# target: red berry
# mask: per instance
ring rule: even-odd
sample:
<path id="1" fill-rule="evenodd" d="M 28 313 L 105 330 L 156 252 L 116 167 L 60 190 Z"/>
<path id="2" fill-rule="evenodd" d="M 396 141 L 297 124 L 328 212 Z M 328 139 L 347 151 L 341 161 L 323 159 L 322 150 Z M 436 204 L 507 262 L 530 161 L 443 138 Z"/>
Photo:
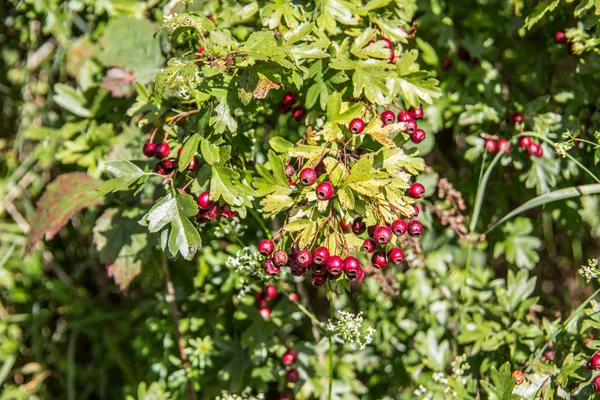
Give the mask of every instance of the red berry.
<path id="1" fill-rule="evenodd" d="M 212 206 L 207 209 L 208 210 L 203 210 L 201 213 L 201 217 L 209 221 L 214 220 L 219 216 L 219 207 L 216 205 L 212 205 Z"/>
<path id="2" fill-rule="evenodd" d="M 540 145 L 535 142 L 531 142 L 527 148 L 527 151 L 528 155 L 533 156 L 537 156 L 540 150 Z"/>
<path id="3" fill-rule="evenodd" d="M 364 269 L 362 268 L 363 267 L 359 268 L 356 280 L 356 282 L 361 283 L 364 281 L 365 275 Z"/>
<path id="4" fill-rule="evenodd" d="M 305 117 L 307 112 L 305 108 L 302 106 L 297 106 L 292 109 L 292 118 L 296 121 L 300 122 L 300 121 L 304 120 Z"/>
<path id="5" fill-rule="evenodd" d="M 220 211 L 221 215 L 226 218 L 229 219 L 230 219 L 236 216 L 235 211 L 232 210 L 228 204 L 224 204 L 221 208 Z"/>
<path id="6" fill-rule="evenodd" d="M 471 57 L 469 53 L 464 47 L 460 47 L 458 51 L 458 55 L 461 60 L 465 61 L 469 61 Z"/>
<path id="7" fill-rule="evenodd" d="M 300 251 L 298 247 L 297 246 L 293 246 L 295 247 L 292 247 L 289 254 L 288 255 L 290 260 L 296 260 L 296 258 L 298 254 Z"/>
<path id="8" fill-rule="evenodd" d="M 395 114 L 390 110 L 386 110 L 381 114 L 381 118 L 384 124 L 390 124 L 394 122 L 396 118 Z"/>
<path id="9" fill-rule="evenodd" d="M 399 248 L 392 248 L 388 253 L 388 257 L 391 262 L 397 265 L 398 265 L 404 260 L 404 256 L 403 251 Z"/>
<path id="10" fill-rule="evenodd" d="M 188 165 L 187 168 L 189 171 L 193 171 L 196 170 L 199 164 L 199 162 L 198 158 L 194 156 Z"/>
<path id="11" fill-rule="evenodd" d="M 499 151 L 504 151 L 505 153 L 509 153 L 511 149 L 510 145 L 508 140 L 504 139 L 499 139 L 497 143 L 497 147 Z"/>
<path id="12" fill-rule="evenodd" d="M 369 237 L 374 239 L 375 237 L 375 230 L 381 225 L 377 224 L 368 227 L 367 232 Z"/>
<path id="13" fill-rule="evenodd" d="M 300 378 L 297 369 L 291 369 L 287 371 L 285 375 L 285 378 L 287 382 L 294 383 L 298 382 L 299 378 Z"/>
<path id="14" fill-rule="evenodd" d="M 297 96 L 295 93 L 291 92 L 288 92 L 284 94 L 282 102 L 283 104 L 292 105 L 297 102 Z"/>
<path id="15" fill-rule="evenodd" d="M 421 129 L 417 129 L 411 134 L 410 138 L 413 143 L 417 144 L 421 142 L 425 139 L 426 135 L 425 131 Z"/>
<path id="16" fill-rule="evenodd" d="M 566 43 L 567 41 L 568 40 L 564 31 L 556 31 L 554 35 L 554 38 L 557 43 Z"/>
<path id="17" fill-rule="evenodd" d="M 267 258 L 263 264 L 263 270 L 264 268 L 266 274 L 272 276 L 279 274 L 279 267 L 275 265 L 272 258 L 270 257 L 268 258 Z"/>
<path id="18" fill-rule="evenodd" d="M 384 42 L 384 48 L 391 49 L 393 49 L 393 44 L 390 39 L 386 38 L 381 38 L 380 40 Z"/>
<path id="19" fill-rule="evenodd" d="M 294 364 L 295 363 L 297 358 L 297 354 L 294 350 L 290 349 L 289 349 L 282 355 L 281 359 L 282 363 L 286 366 L 290 366 Z"/>
<path id="20" fill-rule="evenodd" d="M 289 181 L 288 179 L 288 183 L 291 188 L 296 188 L 296 185 L 294 181 L 290 179 Z"/>
<path id="21" fill-rule="evenodd" d="M 398 122 L 406 122 L 413 119 L 412 116 L 412 114 L 408 111 L 400 111 L 398 114 Z"/>
<path id="22" fill-rule="evenodd" d="M 451 58 L 444 58 L 441 63 L 441 67 L 446 70 L 450 69 L 451 68 L 453 63 Z"/>
<path id="23" fill-rule="evenodd" d="M 295 170 L 293 166 L 289 164 L 285 166 L 285 170 L 286 176 L 290 177 L 291 176 L 295 174 Z"/>
<path id="24" fill-rule="evenodd" d="M 303 185 L 308 186 L 309 186 L 315 183 L 317 179 L 317 175 L 315 170 L 311 168 L 305 168 L 300 172 L 299 177 L 300 181 Z"/>
<path id="25" fill-rule="evenodd" d="M 297 262 L 301 265 L 303 266 L 307 266 L 311 264 L 313 260 L 312 254 L 307 250 L 301 250 L 298 254 L 296 258 Z"/>
<path id="26" fill-rule="evenodd" d="M 327 280 L 327 276 L 324 274 L 320 275 L 313 273 L 311 276 L 311 283 L 316 287 L 320 287 L 324 286 Z"/>
<path id="27" fill-rule="evenodd" d="M 409 119 L 409 120 L 405 122 L 405 128 L 408 134 L 412 135 L 415 131 L 417 128 L 417 124 L 413 119 Z"/>
<path id="28" fill-rule="evenodd" d="M 343 270 L 346 275 L 350 281 L 355 281 L 358 277 L 359 269 L 363 269 L 362 268 L 359 262 L 355 257 L 349 256 L 344 259 L 343 266 Z"/>
<path id="29" fill-rule="evenodd" d="M 484 148 L 485 146 L 486 151 L 491 152 L 495 152 L 497 148 L 497 145 L 495 141 L 490 139 L 486 139 L 484 143 Z"/>
<path id="30" fill-rule="evenodd" d="M 155 145 L 154 151 L 154 155 L 155 157 L 160 159 L 164 158 L 168 155 L 170 150 L 170 146 L 165 142 L 160 142 Z"/>
<path id="31" fill-rule="evenodd" d="M 527 149 L 531 143 L 532 142 L 530 137 L 526 136 L 524 136 L 519 139 L 519 147 L 524 150 L 528 150 Z"/>
<path id="32" fill-rule="evenodd" d="M 266 320 L 270 319 L 271 315 L 271 310 L 267 307 L 262 307 L 259 309 L 259 313 L 262 318 Z"/>
<path id="33" fill-rule="evenodd" d="M 279 104 L 279 112 L 282 114 L 286 114 L 290 112 L 292 107 L 290 104 L 287 104 L 282 102 L 282 103 Z"/>
<path id="34" fill-rule="evenodd" d="M 394 63 L 395 63 L 395 53 L 393 49 L 390 49 L 389 62 Z"/>
<path id="35" fill-rule="evenodd" d="M 411 214 L 411 218 L 417 218 L 420 212 L 419 206 L 417 204 L 413 204 L 413 209 L 414 211 L 412 215 Z"/>
<path id="36" fill-rule="evenodd" d="M 586 368 L 590 370 L 600 370 L 600 354 L 598 353 L 594 353 L 590 358 L 586 364 Z"/>
<path id="37" fill-rule="evenodd" d="M 519 113 L 514 113 L 512 117 L 512 121 L 514 125 L 517 125 L 523 122 L 523 116 Z"/>
<path id="38" fill-rule="evenodd" d="M 289 294 L 289 303 L 291 304 L 299 301 L 299 295 L 297 293 L 293 292 Z"/>
<path id="39" fill-rule="evenodd" d="M 409 110 L 411 114 L 413 119 L 418 120 L 423 118 L 424 113 L 422 108 L 421 107 L 415 108 L 414 107 Z"/>
<path id="40" fill-rule="evenodd" d="M 422 224 L 419 221 L 415 220 L 411 220 L 408 224 L 408 232 L 410 236 L 416 237 L 420 236 L 423 230 Z"/>
<path id="41" fill-rule="evenodd" d="M 313 264 L 311 266 L 311 270 L 313 273 L 313 275 L 325 275 L 327 271 L 326 266 L 327 265 Z"/>
<path id="42" fill-rule="evenodd" d="M 155 144 L 150 142 L 148 142 L 143 145 L 143 154 L 148 157 L 152 157 L 154 154 L 155 148 Z"/>
<path id="43" fill-rule="evenodd" d="M 377 268 L 382 269 L 380 268 L 385 268 L 387 264 L 387 261 L 385 253 L 381 251 L 376 251 L 372 256 L 371 261 L 373 265 Z"/>
<path id="44" fill-rule="evenodd" d="M 266 298 L 265 297 L 263 292 L 260 292 L 255 295 L 255 303 L 259 308 L 262 307 L 266 307 L 268 306 L 268 302 Z"/>
<path id="45" fill-rule="evenodd" d="M 375 230 L 374 234 L 374 238 L 377 242 L 378 243 L 382 245 L 385 245 L 390 242 L 390 241 L 392 237 L 392 232 L 390 228 L 386 226 L 380 226 Z"/>
<path id="46" fill-rule="evenodd" d="M 204 47 L 200 47 L 202 48 L 199 48 L 195 55 L 196 55 L 196 59 L 201 60 L 203 56 L 203 52 L 204 53 L 206 49 Z"/>
<path id="47" fill-rule="evenodd" d="M 357 134 L 361 133 L 364 129 L 365 125 L 364 121 L 360 118 L 354 118 L 349 124 L 349 129 L 353 134 Z"/>
<path id="48" fill-rule="evenodd" d="M 593 379 L 593 383 L 592 385 L 594 390 L 595 390 L 597 394 L 600 394 L 600 375 L 598 375 Z"/>
<path id="49" fill-rule="evenodd" d="M 538 145 L 538 149 L 536 153 L 536 155 L 539 159 L 540 158 L 543 156 L 543 149 L 541 145 Z"/>
<path id="50" fill-rule="evenodd" d="M 339 256 L 335 255 L 334 255 L 330 257 L 329 257 L 326 263 L 326 269 L 329 274 L 340 275 L 344 268 L 344 262 Z"/>
<path id="51" fill-rule="evenodd" d="M 258 249 L 260 254 L 264 256 L 268 256 L 272 253 L 274 249 L 274 245 L 273 241 L 267 239 L 261 240 L 258 245 Z"/>
<path id="52" fill-rule="evenodd" d="M 352 230 L 354 234 L 359 235 L 363 233 L 366 229 L 366 224 L 363 222 L 361 217 L 358 217 L 353 221 L 352 226 Z"/>
<path id="53" fill-rule="evenodd" d="M 162 175 L 166 175 L 169 173 L 168 169 L 164 166 L 162 162 L 160 162 L 155 165 L 155 172 Z"/>
<path id="54" fill-rule="evenodd" d="M 317 198 L 320 200 L 324 201 L 328 200 L 332 197 L 334 193 L 334 189 L 330 182 L 323 182 L 317 186 L 316 190 Z"/>
<path id="55" fill-rule="evenodd" d="M 277 250 L 273 255 L 273 260 L 275 264 L 279 267 L 282 267 L 287 265 L 289 261 L 289 257 L 287 253 L 283 250 Z"/>
<path id="56" fill-rule="evenodd" d="M 293 276 L 302 276 L 306 273 L 308 268 L 301 265 L 296 261 L 295 260 L 291 263 L 290 267 L 290 271 Z"/>
<path id="57" fill-rule="evenodd" d="M 371 253 L 376 249 L 377 245 L 377 244 L 373 239 L 369 238 L 365 240 L 363 244 L 363 251 L 365 251 L 367 253 Z"/>
<path id="58" fill-rule="evenodd" d="M 340 271 L 336 273 L 326 272 L 328 273 L 326 275 L 327 279 L 335 281 L 336 280 L 341 276 L 342 272 L 342 270 L 338 270 Z"/>
<path id="59" fill-rule="evenodd" d="M 199 195 L 199 196 L 197 200 L 197 203 L 200 208 L 201 209 L 205 210 L 212 206 L 214 202 L 210 197 L 210 193 L 208 192 L 204 192 Z"/>
<path id="60" fill-rule="evenodd" d="M 413 198 L 418 199 L 423 197 L 425 193 L 425 189 L 423 185 L 417 182 L 411 185 L 409 189 L 409 195 Z"/>
<path id="61" fill-rule="evenodd" d="M 391 228 L 393 233 L 397 236 L 402 236 L 407 230 L 407 224 L 404 220 L 398 219 L 393 222 Z"/>
<path id="62" fill-rule="evenodd" d="M 165 168 L 169 169 L 173 169 L 175 165 L 176 161 L 176 159 L 172 158 L 167 158 L 169 159 L 164 159 L 162 162 L 165 167 Z"/>
<path id="63" fill-rule="evenodd" d="M 316 264 L 325 264 L 328 260 L 330 257 L 330 253 L 328 249 L 325 247 L 321 246 L 316 249 L 315 250 L 313 254 L 313 262 Z"/>
<path id="64" fill-rule="evenodd" d="M 266 299 L 270 300 L 275 298 L 277 295 L 277 288 L 272 284 L 268 284 L 264 291 Z"/>
<path id="65" fill-rule="evenodd" d="M 339 223 L 341 228 L 345 231 L 350 231 L 352 228 L 352 222 L 348 222 L 348 223 L 341 219 L 340 219 Z"/>

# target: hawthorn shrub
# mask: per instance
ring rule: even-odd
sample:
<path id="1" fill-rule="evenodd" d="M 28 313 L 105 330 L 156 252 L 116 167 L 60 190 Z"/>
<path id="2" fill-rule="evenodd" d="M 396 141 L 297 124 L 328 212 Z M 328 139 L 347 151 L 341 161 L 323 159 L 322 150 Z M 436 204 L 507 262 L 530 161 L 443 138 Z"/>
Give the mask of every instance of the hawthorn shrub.
<path id="1" fill-rule="evenodd" d="M 444 399 L 587 399 L 600 392 L 599 311 L 598 295 L 600 218 L 598 163 L 600 159 L 598 22 L 600 6 L 592 1 L 433 2 L 369 0 L 299 2 L 83 1 L 27 2 L 12 0 L 2 8 L 2 114 L 0 276 L 0 399 L 197 399 L 201 398 Z"/>

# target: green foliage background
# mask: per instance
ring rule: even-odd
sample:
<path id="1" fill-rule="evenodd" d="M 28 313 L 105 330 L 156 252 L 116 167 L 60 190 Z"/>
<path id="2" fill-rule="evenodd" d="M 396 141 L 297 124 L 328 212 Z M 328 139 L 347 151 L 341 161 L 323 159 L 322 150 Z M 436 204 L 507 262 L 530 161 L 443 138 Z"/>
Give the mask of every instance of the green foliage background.
<path id="1" fill-rule="evenodd" d="M 327 40 L 338 43 L 365 33 L 351 27 L 366 17 L 386 35 L 402 43 L 399 92 L 407 106 L 425 102 L 427 141 L 404 147 L 408 154 L 414 146 L 425 164 L 412 157 L 403 161 L 419 175 L 427 190 L 421 219 L 427 230 L 404 269 L 389 269 L 335 297 L 335 309 L 363 315 L 362 335 L 368 325 L 375 328 L 372 343 L 359 351 L 340 341 L 335 344 L 333 399 L 457 398 L 461 399 L 590 398 L 592 373 L 582 365 L 598 347 L 599 309 L 593 285 L 577 275 L 579 267 L 598 257 L 600 229 L 598 174 L 600 109 L 598 37 L 600 5 L 593 1 L 420 1 L 216 2 L 12 0 L 0 5 L 1 70 L 0 211 L 0 399 L 185 399 L 190 381 L 199 398 L 214 398 L 226 393 L 326 399 L 329 373 L 327 330 L 317 328 L 296 305 L 281 297 L 272 304 L 272 319 L 262 320 L 253 301 L 266 282 L 235 265 L 259 268 L 253 250 L 264 233 L 282 222 L 265 218 L 253 210 L 276 214 L 287 204 L 259 201 L 278 178 L 274 167 L 289 147 L 303 136 L 305 127 L 276 112 L 284 90 L 273 90 L 261 101 L 243 83 L 229 90 L 206 85 L 219 68 L 206 68 L 198 79 L 190 51 L 199 45 L 193 28 L 231 32 L 210 38 L 219 44 L 215 57 L 226 59 L 225 48 L 245 52 L 262 66 L 246 68 L 247 82 L 279 82 L 297 88 L 309 112 L 307 121 L 313 125 L 326 114 L 332 136 L 341 132 L 346 116 L 334 107 L 338 89 L 346 98 L 361 95 L 381 107 L 389 89 L 380 84 L 388 70 L 360 63 L 341 52 L 333 62 L 326 57 Z M 197 212 L 192 196 L 169 192 L 153 174 L 140 149 L 154 127 L 165 127 L 176 113 L 210 98 L 216 109 L 190 117 L 196 132 L 174 127 L 172 143 L 186 143 L 181 157 L 190 159 L 195 146 L 206 162 L 191 190 L 198 193 L 205 180 L 242 216 L 196 232 L 183 221 Z M 543 142 L 544 157 L 532 159 L 516 149 L 503 158 L 483 152 L 485 134 L 509 139 L 523 131 Z M 277 282 L 281 292 L 298 291 L 302 303 L 324 323 L 330 316 L 325 292 L 290 279 Z M 299 27 L 318 8 L 312 43 L 294 42 L 287 48 L 277 47 L 271 32 L 254 33 L 256 25 L 283 32 Z M 189 368 L 182 365 L 164 273 L 170 271 Z M 298 351 L 299 384 L 287 387 L 283 379 L 285 369 L 279 359 L 288 346 Z M 466 232 L 443 221 L 455 207 L 446 195 L 449 182 L 466 204 L 460 213 Z M 416 38 L 403 38 L 379 13 L 383 7 L 399 9 L 396 23 L 408 30 L 416 20 Z M 160 31 L 165 15 L 187 11 L 214 17 L 214 26 L 205 17 L 183 24 L 176 17 Z M 266 164 L 258 188 L 240 165 Z M 355 58 L 386 58 L 379 48 L 363 50 L 344 49 Z M 535 204 L 496 228 L 498 219 L 539 195 Z M 178 212 L 164 220 L 152 202 L 160 198 Z M 554 32 L 566 28 L 573 50 L 554 42 Z M 522 368 L 527 380 L 517 387 L 510 373 Z M 518 128 L 510 121 L 514 111 L 525 115 L 524 124 Z M 89 193 L 101 181 L 101 193 L 118 192 L 100 199 Z M 309 53 L 312 69 L 297 68 Z M 467 233 L 484 234 L 481 240 L 466 241 Z M 159 230 L 173 236 L 164 246 Z M 561 189 L 556 202 L 547 201 Z"/>

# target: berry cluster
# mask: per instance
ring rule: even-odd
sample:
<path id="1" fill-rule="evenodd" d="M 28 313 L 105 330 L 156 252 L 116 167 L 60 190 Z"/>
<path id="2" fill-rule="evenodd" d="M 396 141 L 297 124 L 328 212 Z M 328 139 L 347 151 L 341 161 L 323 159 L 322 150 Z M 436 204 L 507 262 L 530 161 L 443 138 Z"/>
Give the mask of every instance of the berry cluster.
<path id="1" fill-rule="evenodd" d="M 400 110 L 397 115 L 397 122 L 401 122 L 405 124 L 405 131 L 410 135 L 410 139 L 413 143 L 417 144 L 421 142 L 425 139 L 426 135 L 425 131 L 421 129 L 418 129 L 416 121 L 423 118 L 423 109 L 419 107 L 420 108 L 412 108 L 409 110 Z M 388 109 L 381 114 L 381 118 L 384 124 L 387 125 L 394 123 L 396 120 L 396 114 L 392 111 Z M 353 120 L 349 127 L 354 133 L 352 123 L 357 120 Z"/>
<path id="2" fill-rule="evenodd" d="M 279 294 L 276 287 L 272 284 L 269 284 L 261 291 L 256 294 L 255 299 L 255 303 L 258 308 L 259 313 L 263 319 L 270 319 L 271 315 L 271 311 L 270 304 L 278 298 Z M 289 299 L 290 303 L 299 302 L 299 296 L 293 292 L 289 294 Z"/>
<path id="3" fill-rule="evenodd" d="M 292 92 L 285 93 L 283 98 L 279 105 L 279 109 L 280 113 L 285 114 L 292 112 L 292 118 L 297 122 L 303 121 L 306 116 L 307 110 L 303 105 L 299 103 L 297 94 Z"/>
<path id="4" fill-rule="evenodd" d="M 286 381 L 292 383 L 296 383 L 299 379 L 299 373 L 297 369 L 292 367 L 296 361 L 297 357 L 297 353 L 293 349 L 289 349 L 281 356 L 281 361 L 286 368 L 288 368 L 286 372 L 285 377 Z"/>
<path id="5" fill-rule="evenodd" d="M 202 192 L 198 197 L 196 202 L 199 208 L 199 212 L 196 216 L 196 220 L 199 222 L 203 222 L 212 221 L 216 219 L 221 215 L 225 218 L 229 219 L 233 218 L 236 214 L 230 207 L 230 206 L 226 203 L 219 207 L 212 199 L 209 192 Z"/>
<path id="6" fill-rule="evenodd" d="M 600 354 L 596 352 L 589 359 L 586 364 L 586 368 L 589 370 L 599 371 L 600 369 Z M 592 385 L 594 390 L 596 391 L 596 393 L 600 395 L 600 375 L 596 375 L 593 379 Z"/>
<path id="7" fill-rule="evenodd" d="M 174 169 L 178 162 L 178 158 L 168 158 L 171 149 L 168 143 L 164 141 L 155 144 L 151 140 L 143 145 L 143 154 L 148 157 L 153 157 L 153 156 L 161 161 L 156 164 L 154 171 L 162 175 L 167 175 Z M 188 171 L 193 171 L 197 169 L 199 165 L 199 161 L 197 157 L 194 156 L 187 166 Z M 180 156 L 183 148 L 178 149 L 178 156 Z"/>
<path id="8" fill-rule="evenodd" d="M 527 136 L 519 138 L 519 148 L 524 151 L 530 156 L 534 156 L 540 159 L 543 155 L 543 149 L 541 145 Z M 503 151 L 508 154 L 512 150 L 508 141 L 504 138 L 497 140 L 489 138 L 484 141 L 484 147 L 486 151 L 491 153 Z M 512 116 L 512 123 L 518 128 L 523 122 L 523 116 L 519 113 L 514 113 Z"/>

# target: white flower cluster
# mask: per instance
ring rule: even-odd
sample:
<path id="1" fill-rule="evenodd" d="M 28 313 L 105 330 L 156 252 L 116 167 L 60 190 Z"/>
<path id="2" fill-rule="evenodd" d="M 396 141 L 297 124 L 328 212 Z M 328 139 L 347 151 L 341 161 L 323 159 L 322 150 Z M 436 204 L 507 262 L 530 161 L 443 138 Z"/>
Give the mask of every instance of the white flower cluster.
<path id="1" fill-rule="evenodd" d="M 373 341 L 373 334 L 377 331 L 369 326 L 366 329 L 366 336 L 363 331 L 362 326 L 364 320 L 361 312 L 355 315 L 349 312 L 343 311 L 339 311 L 340 318 L 334 322 L 330 320 L 326 328 L 333 333 L 340 342 L 344 343 L 348 343 L 350 348 L 354 350 L 358 349 L 362 350 Z"/>
<path id="2" fill-rule="evenodd" d="M 428 392 L 427 388 L 426 388 L 422 385 L 421 385 L 416 389 L 414 390 L 413 395 L 417 397 L 421 397 L 424 399 L 430 399 L 432 398 L 432 394 Z"/>
<path id="3" fill-rule="evenodd" d="M 262 256 L 255 252 L 248 246 L 237 252 L 235 256 L 229 256 L 225 264 L 229 269 L 234 269 L 243 276 L 262 276 Z"/>
<path id="4" fill-rule="evenodd" d="M 234 236 L 238 236 L 238 237 L 243 235 L 245 226 L 241 224 L 237 217 L 232 219 L 225 219 L 223 225 L 220 225 L 215 228 L 215 236 L 218 238 L 222 238 Z"/>
<path id="5" fill-rule="evenodd" d="M 230 394 L 225 391 L 222 391 L 221 396 L 217 396 L 214 400 L 265 400 L 265 395 L 261 393 L 255 396 L 251 395 L 251 388 L 246 388 L 240 395 L 236 394 Z"/>
<path id="6" fill-rule="evenodd" d="M 578 272 L 586 281 L 587 284 L 593 279 L 598 279 L 600 276 L 600 269 L 598 269 L 599 259 L 588 259 L 588 265 L 581 266 Z"/>
<path id="7" fill-rule="evenodd" d="M 555 153 L 562 158 L 564 158 L 565 157 L 567 152 L 573 147 L 571 143 L 565 142 L 561 142 L 563 143 L 558 143 L 555 148 Z"/>
<path id="8" fill-rule="evenodd" d="M 454 375 L 459 376 L 465 375 L 464 374 L 466 370 L 470 369 L 470 364 L 465 360 L 467 360 L 467 356 L 466 354 L 462 354 L 454 359 L 452 363 L 451 362 L 451 367 Z"/>

